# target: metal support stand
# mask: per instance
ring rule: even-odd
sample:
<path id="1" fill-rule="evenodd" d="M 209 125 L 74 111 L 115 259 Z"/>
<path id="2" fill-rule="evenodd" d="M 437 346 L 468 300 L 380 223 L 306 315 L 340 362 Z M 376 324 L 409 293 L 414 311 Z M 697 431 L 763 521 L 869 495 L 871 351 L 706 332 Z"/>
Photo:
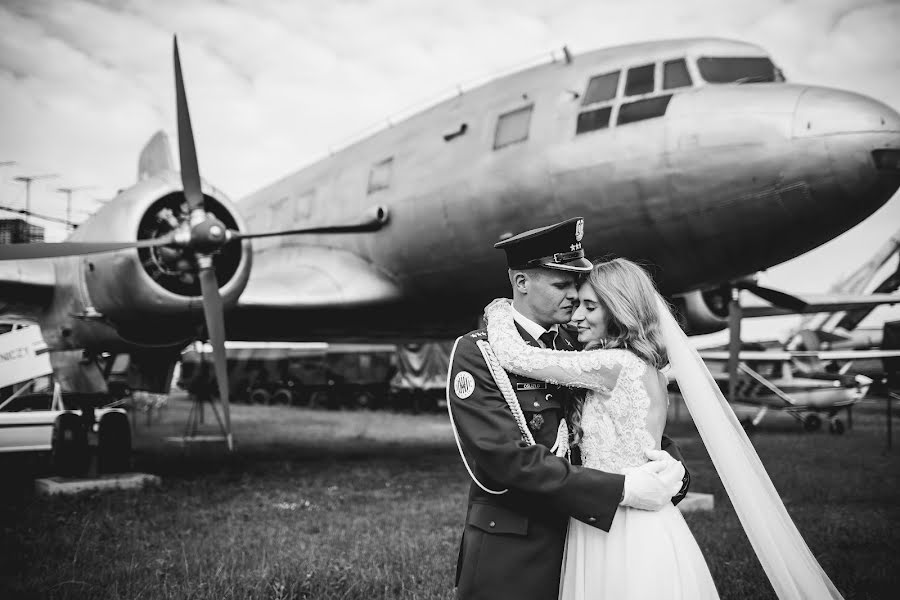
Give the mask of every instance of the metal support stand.
<path id="1" fill-rule="evenodd" d="M 207 401 L 209 403 L 211 410 L 223 433 L 225 432 L 224 422 L 215 406 L 215 402 L 210 394 L 201 394 L 193 394 L 193 402 L 189 414 L 184 434 L 186 438 L 196 438 L 201 425 L 204 423 L 204 415 L 205 411 L 204 406 Z"/>
<path id="2" fill-rule="evenodd" d="M 887 433 L 887 451 L 891 451 L 892 447 L 892 402 L 896 399 L 900 399 L 900 394 L 894 392 L 890 392 L 886 400 Z"/>
<path id="3" fill-rule="evenodd" d="M 215 385 L 209 380 L 210 374 L 202 354 L 201 353 L 200 372 L 189 388 L 189 392 L 192 402 L 182 438 L 170 438 L 170 439 L 187 447 L 190 443 L 201 442 L 225 442 L 230 453 L 233 449 L 233 439 L 226 426 L 222 415 L 216 405 Z M 207 403 L 218 424 L 221 435 L 210 435 L 200 434 L 200 430 L 205 420 L 205 407 Z"/>

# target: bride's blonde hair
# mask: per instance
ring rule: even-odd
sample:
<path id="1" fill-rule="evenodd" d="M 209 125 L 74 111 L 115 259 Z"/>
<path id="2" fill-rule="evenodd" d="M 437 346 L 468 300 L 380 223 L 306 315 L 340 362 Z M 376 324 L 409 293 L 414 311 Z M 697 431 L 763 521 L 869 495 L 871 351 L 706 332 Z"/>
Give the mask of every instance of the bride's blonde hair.
<path id="1" fill-rule="evenodd" d="M 658 292 L 650 276 L 640 265 L 622 257 L 597 263 L 580 285 L 590 285 L 609 315 L 607 331 L 608 337 L 602 347 L 606 349 L 619 348 L 629 350 L 655 369 L 661 369 L 669 362 L 662 335 L 656 300 Z M 571 406 L 569 420 L 573 430 L 573 445 L 579 443 L 582 436 L 581 417 L 584 401 L 584 394 L 579 394 Z M 589 342 L 584 350 L 600 349 L 601 342 Z"/>

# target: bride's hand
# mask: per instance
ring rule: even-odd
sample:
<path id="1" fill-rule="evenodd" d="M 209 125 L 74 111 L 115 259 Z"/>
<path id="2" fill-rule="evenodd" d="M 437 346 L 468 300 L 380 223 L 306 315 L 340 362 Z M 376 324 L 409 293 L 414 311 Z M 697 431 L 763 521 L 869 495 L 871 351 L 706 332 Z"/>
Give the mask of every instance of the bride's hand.
<path id="1" fill-rule="evenodd" d="M 685 475 L 685 469 L 682 463 L 676 460 L 668 453 L 662 450 L 646 450 L 645 454 L 651 461 L 662 461 L 666 467 L 656 475 L 674 490 L 671 495 L 674 496 L 680 491 L 683 484 L 683 479 Z"/>
<path id="2" fill-rule="evenodd" d="M 485 307 L 483 318 L 486 326 L 490 319 L 491 315 L 501 314 L 499 311 L 506 310 L 512 305 L 512 300 L 507 298 L 496 298 Z"/>

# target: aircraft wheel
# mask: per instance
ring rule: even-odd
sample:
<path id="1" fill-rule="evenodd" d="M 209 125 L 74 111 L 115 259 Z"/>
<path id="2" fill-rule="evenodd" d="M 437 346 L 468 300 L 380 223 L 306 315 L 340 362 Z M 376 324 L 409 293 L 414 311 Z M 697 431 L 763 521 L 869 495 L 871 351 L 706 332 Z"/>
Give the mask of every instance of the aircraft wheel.
<path id="1" fill-rule="evenodd" d="M 292 405 L 299 407 L 305 407 L 310 405 L 310 395 L 302 388 L 295 388 L 293 394 L 293 401 Z"/>
<path id="2" fill-rule="evenodd" d="M 822 424 L 822 420 L 819 415 L 812 413 L 814 414 L 809 414 L 804 417 L 803 422 L 804 429 L 809 432 L 813 432 L 820 429 Z"/>
<path id="3" fill-rule="evenodd" d="M 127 471 L 130 467 L 131 450 L 132 448 L 130 428 L 127 416 L 123 413 L 111 412 L 102 417 L 99 424 L 98 437 L 98 466 L 101 473 L 111 473 Z"/>
<path id="4" fill-rule="evenodd" d="M 272 394 L 271 401 L 273 404 L 292 405 L 293 395 L 290 389 L 284 388 L 279 388 Z"/>
<path id="5" fill-rule="evenodd" d="M 263 404 L 268 405 L 271 401 L 271 394 L 264 389 L 260 388 L 256 388 L 251 391 L 250 396 L 250 404 Z"/>
<path id="6" fill-rule="evenodd" d="M 361 390 L 355 394 L 354 403 L 356 408 L 364 410 L 370 410 L 374 408 L 375 404 L 375 396 L 369 390 Z"/>
<path id="7" fill-rule="evenodd" d="M 845 431 L 845 425 L 841 419 L 833 419 L 829 424 L 829 429 L 830 433 L 837 435 L 842 435 Z"/>
<path id="8" fill-rule="evenodd" d="M 87 438 L 87 433 L 82 419 L 79 415 L 69 412 L 64 412 L 57 417 L 54 423 L 51 446 L 51 459 L 54 471 L 61 475 L 74 477 L 85 474 L 89 466 L 90 456 Z"/>
<path id="9" fill-rule="evenodd" d="M 328 407 L 331 403 L 328 392 L 324 390 L 316 390 L 311 393 L 309 397 L 309 405 L 313 408 L 323 408 Z"/>

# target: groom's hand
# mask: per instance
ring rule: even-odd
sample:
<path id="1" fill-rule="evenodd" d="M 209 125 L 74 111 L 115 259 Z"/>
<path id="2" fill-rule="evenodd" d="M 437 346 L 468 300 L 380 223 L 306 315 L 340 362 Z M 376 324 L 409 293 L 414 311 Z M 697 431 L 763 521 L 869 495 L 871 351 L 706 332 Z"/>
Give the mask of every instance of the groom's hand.
<path id="1" fill-rule="evenodd" d="M 643 465 L 625 471 L 625 481 L 621 505 L 646 510 L 655 511 L 670 503 L 672 497 L 680 489 L 681 479 L 684 475 L 684 469 L 680 462 L 674 460 L 668 453 L 662 452 L 658 454 L 653 451 L 648 451 L 648 456 L 651 460 Z"/>

